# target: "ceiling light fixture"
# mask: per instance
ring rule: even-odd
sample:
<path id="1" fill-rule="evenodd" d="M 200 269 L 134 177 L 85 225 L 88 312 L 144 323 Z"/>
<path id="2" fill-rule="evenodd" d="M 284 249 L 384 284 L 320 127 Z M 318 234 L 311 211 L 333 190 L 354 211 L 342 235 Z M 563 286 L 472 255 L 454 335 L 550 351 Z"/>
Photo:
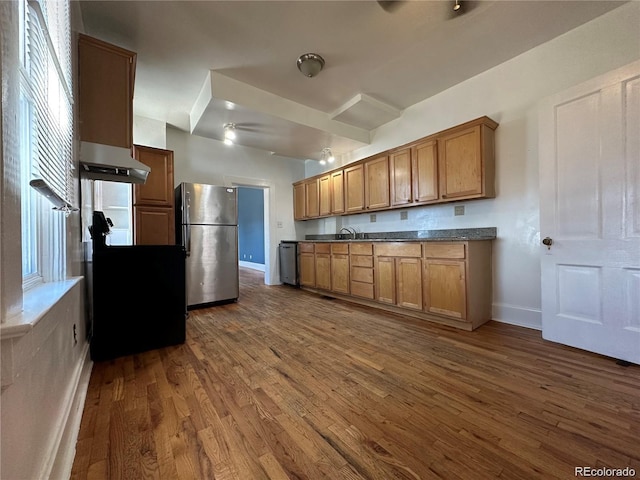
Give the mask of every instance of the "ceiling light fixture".
<path id="1" fill-rule="evenodd" d="M 321 165 L 325 165 L 327 163 L 332 163 L 336 160 L 330 148 L 326 147 L 321 152 L 321 156 L 320 163 Z"/>
<path id="2" fill-rule="evenodd" d="M 235 131 L 236 127 L 235 123 L 227 123 L 223 125 L 224 133 L 224 143 L 227 145 L 231 145 L 235 142 L 233 142 L 236 138 L 236 133 Z"/>
<path id="3" fill-rule="evenodd" d="M 307 53 L 300 56 L 297 60 L 297 66 L 300 71 L 306 76 L 311 78 L 315 76 L 323 69 L 325 62 L 323 58 L 319 55 L 314 53 Z"/>
<path id="4" fill-rule="evenodd" d="M 459 0 L 455 0 L 455 3 L 453 7 L 453 11 L 457 12 L 461 9 L 461 5 Z"/>

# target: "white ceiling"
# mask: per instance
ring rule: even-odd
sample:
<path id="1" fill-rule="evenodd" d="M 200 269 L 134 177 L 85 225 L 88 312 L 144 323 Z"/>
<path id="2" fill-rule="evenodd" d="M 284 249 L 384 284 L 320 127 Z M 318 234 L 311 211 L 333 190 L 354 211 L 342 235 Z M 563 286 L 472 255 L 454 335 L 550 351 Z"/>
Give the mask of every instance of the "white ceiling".
<path id="1" fill-rule="evenodd" d="M 162 121 L 194 134 L 221 140 L 225 123 L 232 122 L 239 126 L 237 143 L 301 159 L 318 158 L 323 147 L 330 146 L 335 154 L 343 154 L 369 143 L 371 130 L 401 114 L 402 110 L 555 37 L 621 5 L 613 1 L 543 1 L 535 0 L 463 1 L 463 14 L 455 15 L 452 9 L 454 1 L 232 1 L 80 1 L 85 33 L 132 50 L 138 53 L 134 103 L 134 114 Z M 306 78 L 296 68 L 297 57 L 308 52 L 318 53 L 327 61 L 324 70 L 315 78 Z"/>

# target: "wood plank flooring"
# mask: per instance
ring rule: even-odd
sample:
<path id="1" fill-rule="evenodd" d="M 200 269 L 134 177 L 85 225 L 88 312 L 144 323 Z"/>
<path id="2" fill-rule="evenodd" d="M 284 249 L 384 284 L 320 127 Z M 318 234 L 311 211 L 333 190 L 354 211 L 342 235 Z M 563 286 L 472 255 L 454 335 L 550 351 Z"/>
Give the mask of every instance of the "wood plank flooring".
<path id="1" fill-rule="evenodd" d="M 261 272 L 241 270 L 241 297 L 239 303 L 192 311 L 187 323 L 187 344 L 96 364 L 92 372 L 72 474 L 72 479 L 218 479 L 222 480 L 299 479 L 529 479 L 574 478 L 574 466 L 634 468 L 640 476 L 640 366 L 621 367 L 608 358 L 543 341 L 540 332 L 492 322 L 473 332 L 463 332 L 306 293 L 287 286 L 264 286 Z"/>

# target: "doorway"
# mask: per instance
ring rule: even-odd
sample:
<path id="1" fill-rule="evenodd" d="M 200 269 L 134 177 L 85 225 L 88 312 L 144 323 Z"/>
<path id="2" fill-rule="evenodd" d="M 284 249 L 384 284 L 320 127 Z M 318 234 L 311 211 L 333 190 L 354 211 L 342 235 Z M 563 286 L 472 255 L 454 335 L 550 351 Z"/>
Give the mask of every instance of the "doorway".
<path id="1" fill-rule="evenodd" d="M 265 272 L 265 257 L 264 188 L 239 186 L 237 187 L 238 193 L 238 241 L 239 265 L 245 267 Z"/>

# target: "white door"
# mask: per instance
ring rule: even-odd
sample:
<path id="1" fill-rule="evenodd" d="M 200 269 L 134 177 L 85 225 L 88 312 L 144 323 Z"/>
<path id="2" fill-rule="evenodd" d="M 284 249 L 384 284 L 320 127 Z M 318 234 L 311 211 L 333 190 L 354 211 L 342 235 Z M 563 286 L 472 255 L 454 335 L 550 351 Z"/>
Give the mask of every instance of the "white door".
<path id="1" fill-rule="evenodd" d="M 549 238 L 552 242 L 550 247 L 541 244 L 542 290 L 542 332 L 545 339 L 591 351 L 615 358 L 640 364 L 640 60 L 545 100 L 540 104 L 539 133 L 541 217 L 541 239 Z"/>

